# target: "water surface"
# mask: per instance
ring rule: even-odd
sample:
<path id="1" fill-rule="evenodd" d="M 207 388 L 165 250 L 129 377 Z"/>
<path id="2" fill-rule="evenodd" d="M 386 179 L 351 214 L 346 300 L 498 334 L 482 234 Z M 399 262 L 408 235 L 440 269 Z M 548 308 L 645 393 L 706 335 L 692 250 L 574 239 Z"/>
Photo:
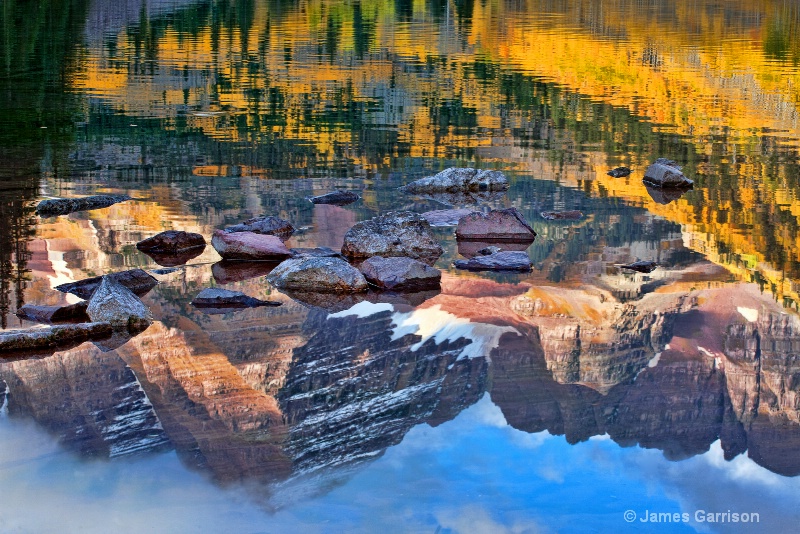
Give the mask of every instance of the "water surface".
<path id="1" fill-rule="evenodd" d="M 709 532 L 788 530 L 799 521 L 800 420 L 796 356 L 799 345 L 798 161 L 798 7 L 782 2 L 438 2 L 80 1 L 28 3 L 9 1 L 3 5 L 0 46 L 0 319 L 5 330 L 34 326 L 14 315 L 21 305 L 75 302 L 52 288 L 61 283 L 137 267 L 153 271 L 162 267 L 134 247 L 138 241 L 169 228 L 198 232 L 209 238 L 213 231 L 260 214 L 279 215 L 301 229 L 287 245 L 340 247 L 348 227 L 386 211 L 444 209 L 449 204 L 400 194 L 396 187 L 453 165 L 503 170 L 512 182 L 508 193 L 469 204 L 480 209 L 517 207 L 536 229 L 531 274 L 463 273 L 451 263 L 469 252 L 448 227 L 434 230 L 445 250 L 441 292 L 320 299 L 281 294 L 263 279 L 272 267 L 223 264 L 212 247 L 174 271 L 156 275 L 160 284 L 143 298 L 157 321 L 141 334 L 0 363 L 3 500 L 0 525 L 11 531 L 296 531 L 443 532 L 665 530 Z M 196 293 L 214 285 L 280 301 L 283 305 L 209 316 L 190 305 Z M 109 208 L 45 219 L 34 216 L 36 202 L 50 196 L 78 196 L 102 192 L 127 193 L 135 199 Z M 642 185 L 644 170 L 658 156 L 677 160 L 696 188 L 672 199 Z M 337 189 L 357 190 L 363 199 L 347 207 L 314 205 L 305 197 Z M 697 512 L 758 514 L 758 524 L 700 521 Z M 545 221 L 540 211 L 580 209 L 587 217 L 577 222 Z M 629 273 L 616 265 L 637 260 L 656 260 L 660 267 L 651 274 Z M 666 524 L 639 521 L 647 511 L 690 518 Z M 611 178 L 605 171 L 622 164 L 634 170 L 628 178 Z"/>

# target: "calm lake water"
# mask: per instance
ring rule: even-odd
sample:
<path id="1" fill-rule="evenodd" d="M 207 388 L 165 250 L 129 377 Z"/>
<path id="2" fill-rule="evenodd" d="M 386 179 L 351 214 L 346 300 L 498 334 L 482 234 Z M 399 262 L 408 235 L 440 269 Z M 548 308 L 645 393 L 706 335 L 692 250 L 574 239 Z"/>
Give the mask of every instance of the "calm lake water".
<path id="1" fill-rule="evenodd" d="M 36 327 L 15 314 L 23 304 L 67 304 L 81 300 L 52 289 L 62 283 L 138 267 L 152 272 L 160 283 L 143 298 L 157 320 L 140 335 L 81 344 L 69 349 L 0 361 L 0 532 L 791 532 L 800 521 L 800 6 L 784 1 L 619 0 L 431 1 L 231 0 L 4 0 L 0 13 L 0 322 L 3 330 Z M 223 262 L 211 246 L 185 264 L 169 270 L 135 248 L 136 242 L 170 228 L 204 234 L 261 214 L 284 217 L 300 229 L 287 246 L 341 248 L 344 233 L 355 223 L 396 209 L 420 212 L 453 207 L 519 208 L 539 235 L 527 250 L 535 267 L 530 274 L 458 272 L 451 263 L 473 252 L 446 227 L 433 229 L 443 247 L 441 292 L 304 298 L 275 291 L 264 278 L 274 265 Z M 472 199 L 423 198 L 402 194 L 397 187 L 452 166 L 502 170 L 512 183 L 508 193 Z M 222 287 L 282 302 L 281 306 L 207 315 L 190 303 L 206 287 Z M 42 219 L 33 212 L 41 198 L 123 192 L 134 199 L 104 209 Z M 676 160 L 696 186 L 685 194 L 668 196 L 641 183 L 646 167 L 659 156 Z M 314 205 L 305 198 L 337 189 L 356 190 L 363 198 L 348 206 Z M 653 259 L 660 267 L 648 275 L 622 270 L 618 264 Z M 580 221 L 546 221 L 541 211 L 581 210 Z M 623 164 L 633 170 L 627 178 L 611 178 L 606 171 Z"/>

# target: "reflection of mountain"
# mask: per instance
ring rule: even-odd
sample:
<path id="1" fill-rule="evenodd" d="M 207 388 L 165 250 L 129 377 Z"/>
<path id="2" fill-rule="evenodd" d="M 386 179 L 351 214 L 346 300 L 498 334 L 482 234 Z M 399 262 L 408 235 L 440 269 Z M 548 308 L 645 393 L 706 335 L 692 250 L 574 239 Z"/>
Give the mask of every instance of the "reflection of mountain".
<path id="1" fill-rule="evenodd" d="M 295 350 L 293 361 L 285 386 L 278 395 L 289 429 L 287 448 L 294 460 L 295 468 L 301 471 L 345 464 L 379 455 L 388 447 L 399 442 L 410 428 L 423 422 L 436 423 L 450 419 L 479 399 L 485 389 L 488 365 L 485 358 L 458 358 L 463 348 L 471 342 L 462 338 L 437 344 L 432 338 L 416 348 L 420 336 L 410 334 L 394 339 L 397 317 L 389 311 L 381 311 L 363 318 L 353 315 L 329 318 L 324 312 L 311 315 L 303 328 L 315 332 L 306 345 Z"/>
<path id="2" fill-rule="evenodd" d="M 9 387 L 8 408 L 9 415 L 17 417 L 29 417 L 59 437 L 62 444 L 85 455 L 111 457 L 164 449 L 169 445 L 161 424 L 137 378 L 128 366 L 115 355 L 102 356 L 88 343 L 81 348 L 40 360 L 30 360 L 4 364 L 0 374 Z"/>
<path id="3" fill-rule="evenodd" d="M 364 301 L 345 311 L 332 314 L 304 307 L 278 294 L 284 305 L 209 316 L 196 311 L 181 298 L 166 299 L 181 281 L 165 282 L 145 298 L 160 321 L 115 351 L 102 354 L 90 344 L 43 359 L 0 364 L 0 384 L 7 383 L 9 415 L 32 418 L 81 454 L 111 456 L 173 447 L 185 464 L 211 473 L 218 481 L 250 480 L 269 484 L 319 475 L 349 473 L 399 442 L 414 425 L 447 422 L 489 391 L 510 425 L 524 431 L 563 434 L 571 444 L 604 433 L 623 446 L 636 445 L 663 450 L 674 461 L 704 452 L 719 439 L 728 459 L 746 451 L 755 462 L 783 475 L 797 475 L 800 465 L 793 448 L 800 438 L 797 372 L 793 358 L 800 340 L 800 319 L 779 313 L 780 308 L 750 288 L 681 290 L 682 280 L 696 280 L 700 271 L 667 271 L 662 290 L 622 302 L 604 287 L 614 275 L 594 287 L 581 282 L 576 270 L 564 286 L 502 284 L 477 277 L 444 276 L 442 292 L 416 308 Z M 240 283 L 248 293 L 261 296 L 268 290 L 257 279 Z M 712 333 L 727 332 L 724 344 Z M 709 280 L 724 273 L 704 272 Z"/>

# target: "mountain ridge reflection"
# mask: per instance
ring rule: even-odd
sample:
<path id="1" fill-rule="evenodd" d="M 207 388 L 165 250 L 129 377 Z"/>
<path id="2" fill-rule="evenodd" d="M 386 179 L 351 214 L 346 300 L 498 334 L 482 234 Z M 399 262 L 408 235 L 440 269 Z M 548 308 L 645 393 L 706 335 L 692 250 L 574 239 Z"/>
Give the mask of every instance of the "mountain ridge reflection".
<path id="1" fill-rule="evenodd" d="M 487 393 L 511 427 L 534 434 L 545 430 L 574 444 L 604 434 L 623 447 L 634 445 L 661 450 L 667 459 L 676 461 L 707 452 L 719 440 L 727 461 L 746 452 L 751 461 L 785 477 L 800 475 L 800 460 L 790 453 L 800 440 L 797 375 L 791 352 L 800 342 L 800 318 L 787 314 L 751 286 L 729 285 L 704 290 L 651 293 L 624 303 L 598 286 L 569 290 L 556 286 L 503 283 L 445 274 L 442 292 L 419 305 L 364 302 L 334 314 L 285 299 L 283 307 L 240 311 L 229 317 L 205 316 L 186 306 L 161 300 L 157 294 L 169 288 L 159 287 L 145 298 L 155 303 L 156 323 L 124 345 L 103 355 L 91 343 L 42 359 L 0 363 L 0 383 L 7 384 L 6 403 L 10 417 L 31 418 L 83 457 L 147 454 L 173 447 L 184 464 L 207 473 L 220 483 L 243 482 L 265 484 L 277 491 L 291 478 L 354 473 L 401 441 L 410 429 L 422 423 L 435 426 L 452 419 Z M 412 323 L 403 320 L 416 312 L 426 318 Z M 724 340 L 708 334 L 724 328 Z"/>

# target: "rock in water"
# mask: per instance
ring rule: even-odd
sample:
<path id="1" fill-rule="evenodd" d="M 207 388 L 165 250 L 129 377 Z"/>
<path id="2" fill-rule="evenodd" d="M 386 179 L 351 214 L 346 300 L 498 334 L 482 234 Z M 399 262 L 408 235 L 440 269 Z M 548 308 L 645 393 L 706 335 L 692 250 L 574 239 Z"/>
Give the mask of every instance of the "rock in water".
<path id="1" fill-rule="evenodd" d="M 228 233 L 217 229 L 212 236 L 212 245 L 223 259 L 232 260 L 267 261 L 279 261 L 291 256 L 291 252 L 278 237 L 271 235 L 258 234 L 251 232 L 244 232 Z"/>
<path id="2" fill-rule="evenodd" d="M 83 301 L 75 304 L 63 306 L 42 306 L 26 304 L 17 310 L 16 315 L 21 318 L 26 320 L 44 323 L 65 322 L 88 322 L 89 318 L 86 313 L 88 302 Z"/>
<path id="3" fill-rule="evenodd" d="M 267 277 L 268 282 L 277 288 L 305 292 L 357 292 L 366 291 L 368 287 L 367 281 L 359 271 L 342 259 L 331 257 L 302 257 L 284 261 L 273 270 Z"/>
<path id="4" fill-rule="evenodd" d="M 472 209 L 451 209 L 449 210 L 439 210 L 429 211 L 421 214 L 430 224 L 430 225 L 435 227 L 448 226 L 456 226 L 461 218 L 476 211 Z"/>
<path id="5" fill-rule="evenodd" d="M 494 210 L 487 213 L 477 212 L 468 215 L 460 219 L 456 231 L 456 239 L 490 241 L 533 242 L 536 234 L 519 211 L 515 207 L 501 210 Z"/>
<path id="6" fill-rule="evenodd" d="M 96 195 L 82 198 L 56 199 L 49 199 L 41 201 L 36 208 L 36 214 L 42 217 L 48 217 L 68 214 L 73 212 L 90 210 L 104 208 L 120 202 L 131 200 L 131 197 L 127 195 L 113 195 Z"/>
<path id="7" fill-rule="evenodd" d="M 26 352 L 70 346 L 75 346 L 85 341 L 109 337 L 112 333 L 112 326 L 106 322 L 99 323 L 85 323 L 70 325 L 63 325 L 25 330 L 0 332 L 0 354 L 16 352 Z"/>
<path id="8" fill-rule="evenodd" d="M 275 235 L 283 241 L 288 240 L 296 230 L 290 222 L 278 217 L 270 216 L 263 216 L 246 220 L 242 223 L 225 228 L 224 231 L 228 233 L 249 232 L 268 235 Z"/>
<path id="9" fill-rule="evenodd" d="M 136 245 L 139 250 L 149 253 L 164 254 L 183 252 L 194 248 L 205 247 L 206 242 L 202 235 L 195 233 L 173 230 L 168 230 L 141 241 Z"/>
<path id="10" fill-rule="evenodd" d="M 142 330 L 151 324 L 153 320 L 150 311 L 134 293 L 109 277 L 103 277 L 102 282 L 92 296 L 87 309 L 87 313 L 93 322 L 107 322 L 116 328 L 124 327 L 134 331 Z"/>
<path id="11" fill-rule="evenodd" d="M 452 167 L 440 172 L 436 175 L 420 179 L 410 183 L 400 188 L 403 192 L 415 194 L 426 194 L 440 192 L 496 191 L 503 191 L 509 188 L 509 184 L 502 172 L 490 170 L 480 170 L 472 168 L 460 168 Z"/>
<path id="12" fill-rule="evenodd" d="M 649 273 L 657 268 L 656 262 L 652 261 L 638 261 L 633 263 L 619 266 L 622 268 L 628 269 L 644 273 Z"/>
<path id="13" fill-rule="evenodd" d="M 362 198 L 357 193 L 350 191 L 338 190 L 333 192 L 318 196 L 308 197 L 309 201 L 315 204 L 331 204 L 340 206 L 350 204 Z"/>
<path id="14" fill-rule="evenodd" d="M 665 188 L 691 188 L 693 185 L 693 181 L 687 178 L 682 172 L 680 167 L 674 161 L 663 158 L 659 158 L 647 168 L 643 181 L 647 185 Z"/>
<path id="15" fill-rule="evenodd" d="M 199 308 L 248 308 L 266 306 L 280 306 L 282 302 L 272 301 L 265 301 L 252 297 L 240 292 L 232 291 L 219 288 L 206 288 L 198 294 L 192 302 L 192 305 Z"/>
<path id="16" fill-rule="evenodd" d="M 608 171 L 607 174 L 608 175 L 615 178 L 625 177 L 629 176 L 632 172 L 630 168 L 624 167 L 618 167 Z"/>
<path id="17" fill-rule="evenodd" d="M 476 251 L 476 255 L 486 256 L 487 255 L 495 254 L 502 251 L 503 250 L 499 247 L 495 246 L 487 246 Z"/>
<path id="18" fill-rule="evenodd" d="M 487 255 L 495 252 L 506 251 L 525 251 L 532 245 L 531 241 L 521 243 L 506 241 L 502 241 L 502 247 L 497 247 L 496 242 L 492 242 L 465 240 L 457 240 L 457 253 L 466 258 L 471 258 L 478 255 Z M 493 249 L 498 249 L 493 251 Z"/>
<path id="19" fill-rule="evenodd" d="M 454 266 L 459 269 L 474 270 L 520 271 L 527 272 L 531 270 L 532 266 L 529 256 L 526 252 L 516 251 L 502 251 L 490 255 L 476 256 L 468 260 L 458 260 L 454 262 Z"/>
<path id="20" fill-rule="evenodd" d="M 571 210 L 569 211 L 559 211 L 541 212 L 541 216 L 545 219 L 550 220 L 580 220 L 583 216 L 582 212 L 575 210 Z"/>
<path id="21" fill-rule="evenodd" d="M 382 289 L 398 291 L 420 291 L 440 288 L 441 275 L 440 271 L 422 262 L 406 257 L 385 257 L 376 256 L 368 259 L 361 264 L 360 270 L 368 282 Z"/>
<path id="22" fill-rule="evenodd" d="M 148 292 L 159 283 L 158 281 L 148 273 L 140 269 L 127 270 L 102 276 L 94 277 L 74 282 L 59 285 L 54 288 L 57 290 L 66 293 L 71 293 L 81 298 L 86 300 L 90 299 L 92 295 L 103 279 L 107 278 L 125 287 L 137 295 L 142 296 Z"/>
<path id="23" fill-rule="evenodd" d="M 346 257 L 358 259 L 375 256 L 394 257 L 409 257 L 432 265 L 444 251 L 431 232 L 430 225 L 422 216 L 412 212 L 403 212 L 392 212 L 358 223 L 348 230 L 344 237 L 342 252 Z"/>

